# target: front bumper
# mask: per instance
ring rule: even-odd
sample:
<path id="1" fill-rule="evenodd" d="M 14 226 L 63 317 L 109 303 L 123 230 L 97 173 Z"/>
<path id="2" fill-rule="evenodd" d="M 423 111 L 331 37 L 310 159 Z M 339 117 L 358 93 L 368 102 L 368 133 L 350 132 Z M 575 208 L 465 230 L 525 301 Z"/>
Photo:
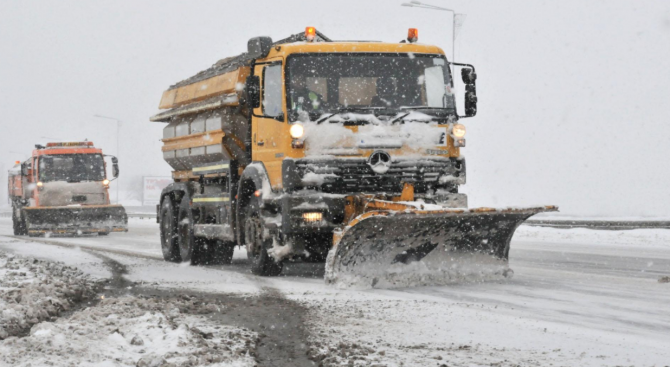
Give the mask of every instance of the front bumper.
<path id="1" fill-rule="evenodd" d="M 281 219 L 281 229 L 284 235 L 326 233 L 331 232 L 336 228 L 341 226 L 344 222 L 345 212 L 346 197 L 342 195 L 331 195 L 315 192 L 303 192 L 290 195 L 284 195 L 281 199 L 280 207 L 282 212 Z M 303 218 L 304 213 L 321 213 L 321 220 L 315 221 L 308 221 Z"/>

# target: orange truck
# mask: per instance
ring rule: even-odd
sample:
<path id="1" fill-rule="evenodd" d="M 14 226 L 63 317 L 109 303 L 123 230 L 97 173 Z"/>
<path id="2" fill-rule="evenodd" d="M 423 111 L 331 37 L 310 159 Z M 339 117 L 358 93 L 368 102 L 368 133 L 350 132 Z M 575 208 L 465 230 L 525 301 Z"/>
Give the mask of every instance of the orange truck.
<path id="1" fill-rule="evenodd" d="M 127 232 L 127 215 L 122 205 L 111 205 L 108 192 L 110 181 L 106 176 L 106 164 L 102 150 L 94 146 L 92 142 L 58 142 L 45 145 L 37 145 L 30 158 L 22 163 L 18 163 L 8 174 L 8 189 L 11 202 L 14 234 L 34 236 L 53 234 L 93 234 L 106 235 L 112 232 Z M 118 161 L 116 157 L 110 156 L 113 166 L 113 180 L 119 176 Z"/>

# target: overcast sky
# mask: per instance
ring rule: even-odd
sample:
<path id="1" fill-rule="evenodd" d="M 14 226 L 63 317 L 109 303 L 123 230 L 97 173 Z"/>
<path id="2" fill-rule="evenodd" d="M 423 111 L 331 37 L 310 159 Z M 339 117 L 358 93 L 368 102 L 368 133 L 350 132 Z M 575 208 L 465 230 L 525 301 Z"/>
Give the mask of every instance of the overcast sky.
<path id="1" fill-rule="evenodd" d="M 462 150 L 468 162 L 468 192 L 472 205 L 494 206 L 540 204 L 557 204 L 565 214 L 608 216 L 670 216 L 668 181 L 670 177 L 670 1 L 496 1 L 461 1 L 429 0 L 433 4 L 453 8 L 468 15 L 457 42 L 456 61 L 475 64 L 478 72 L 479 115 L 463 121 L 468 128 L 466 149 Z M 17 160 L 26 159 L 34 145 L 56 139 L 72 141 L 87 138 L 121 159 L 122 189 L 141 190 L 140 176 L 169 175 L 171 169 L 161 160 L 161 124 L 148 122 L 157 109 L 162 91 L 175 82 L 195 74 L 221 58 L 244 52 L 248 38 L 264 34 L 279 39 L 313 25 L 333 39 L 403 40 L 409 27 L 419 27 L 420 42 L 440 45 L 451 56 L 451 13 L 401 7 L 402 0 L 276 1 L 58 1 L 0 0 L 0 115 L 2 126 L 0 137 L 0 179 L 6 183 L 6 170 Z M 93 117 L 97 114 L 121 119 L 121 152 L 116 152 L 116 122 Z M 0 198 L 7 202 L 4 189 Z"/>

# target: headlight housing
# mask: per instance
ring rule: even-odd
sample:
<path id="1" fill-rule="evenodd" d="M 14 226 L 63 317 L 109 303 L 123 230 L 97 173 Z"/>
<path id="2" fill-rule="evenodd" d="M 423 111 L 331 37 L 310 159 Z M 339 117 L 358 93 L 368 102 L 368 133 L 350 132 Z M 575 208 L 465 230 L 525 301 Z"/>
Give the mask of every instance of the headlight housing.
<path id="1" fill-rule="evenodd" d="M 452 133 L 454 137 L 458 138 L 462 138 L 465 136 L 466 132 L 466 128 L 464 125 L 460 124 L 455 124 L 452 129 Z"/>
<path id="2" fill-rule="evenodd" d="M 303 137 L 304 133 L 304 128 L 301 124 L 295 123 L 297 124 L 293 124 L 290 128 L 290 133 L 291 137 L 295 139 L 299 139 Z"/>
<path id="3" fill-rule="evenodd" d="M 108 188 L 110 183 L 110 180 L 106 179 L 105 178 L 102 182 L 103 186 L 106 188 Z"/>

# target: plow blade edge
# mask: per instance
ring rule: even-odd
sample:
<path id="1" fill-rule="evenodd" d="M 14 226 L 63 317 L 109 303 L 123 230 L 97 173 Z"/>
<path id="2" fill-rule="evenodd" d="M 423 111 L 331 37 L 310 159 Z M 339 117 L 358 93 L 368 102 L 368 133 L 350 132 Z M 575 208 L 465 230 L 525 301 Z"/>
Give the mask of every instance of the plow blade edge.
<path id="1" fill-rule="evenodd" d="M 508 258 L 511 239 L 518 226 L 531 216 L 540 212 L 555 211 L 555 206 L 519 209 L 493 209 L 485 208 L 456 210 L 391 212 L 387 211 L 368 212 L 355 219 L 346 229 L 329 253 L 326 266 L 326 282 L 346 286 L 399 287 L 405 286 L 445 284 L 465 280 L 476 280 L 510 276 L 511 272 L 508 267 Z"/>
<path id="2" fill-rule="evenodd" d="M 127 231 L 127 227 L 128 219 L 124 207 L 119 205 L 107 205 L 103 206 L 61 207 L 29 208 L 23 208 L 26 222 L 26 227 L 29 235 L 36 235 L 48 233 L 57 234 L 74 234 L 97 233 L 122 232 Z"/>

